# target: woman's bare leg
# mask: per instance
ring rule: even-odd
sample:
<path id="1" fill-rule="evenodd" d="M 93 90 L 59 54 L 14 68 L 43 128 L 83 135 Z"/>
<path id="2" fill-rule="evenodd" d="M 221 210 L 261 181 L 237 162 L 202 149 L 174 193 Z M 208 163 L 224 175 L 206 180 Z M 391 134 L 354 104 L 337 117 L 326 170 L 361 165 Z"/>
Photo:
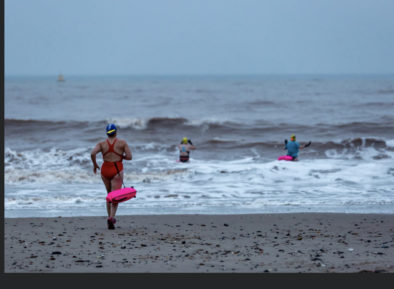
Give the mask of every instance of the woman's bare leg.
<path id="1" fill-rule="evenodd" d="M 106 188 L 108 194 L 111 190 L 111 180 L 108 179 L 102 176 L 101 175 L 104 184 Z M 108 217 L 110 217 L 111 213 L 111 203 L 107 202 L 106 201 L 106 205 Z"/>
<path id="2" fill-rule="evenodd" d="M 116 190 L 121 188 L 122 187 L 123 179 L 123 171 L 122 171 L 114 177 L 111 181 L 111 186 L 112 190 Z M 111 206 L 110 214 L 109 218 L 110 217 L 114 218 L 118 207 L 118 204 L 116 203 L 112 203 Z"/>

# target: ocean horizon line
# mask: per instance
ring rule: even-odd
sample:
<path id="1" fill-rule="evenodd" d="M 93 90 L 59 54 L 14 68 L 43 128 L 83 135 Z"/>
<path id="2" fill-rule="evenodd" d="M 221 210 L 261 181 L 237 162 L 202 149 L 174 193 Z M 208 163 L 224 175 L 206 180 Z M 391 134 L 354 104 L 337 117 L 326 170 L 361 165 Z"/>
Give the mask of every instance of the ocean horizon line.
<path id="1" fill-rule="evenodd" d="M 155 73 L 143 73 L 139 74 L 133 73 L 119 73 L 97 74 L 83 73 L 79 74 L 75 73 L 71 73 L 35 74 L 5 74 L 3 79 L 12 78 L 18 78 L 29 77 L 33 78 L 50 77 L 56 77 L 59 75 L 70 77 L 164 77 L 162 78 L 171 77 L 372 77 L 377 77 L 394 76 L 394 72 L 388 73 L 364 73 L 350 72 L 348 73 Z"/>

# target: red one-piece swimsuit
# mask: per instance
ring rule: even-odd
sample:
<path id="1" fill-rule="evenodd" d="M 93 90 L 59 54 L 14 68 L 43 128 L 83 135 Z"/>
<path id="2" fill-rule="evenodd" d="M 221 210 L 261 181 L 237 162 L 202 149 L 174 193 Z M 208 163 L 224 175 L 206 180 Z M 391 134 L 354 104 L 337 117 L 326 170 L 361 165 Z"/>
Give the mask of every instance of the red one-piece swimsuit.
<path id="1" fill-rule="evenodd" d="M 120 173 L 123 169 L 123 165 L 122 161 L 124 156 L 114 151 L 114 147 L 117 140 L 116 138 L 112 144 L 112 146 L 110 143 L 107 138 L 107 141 L 109 148 L 103 155 L 104 156 L 109 153 L 111 152 L 121 157 L 121 160 L 117 162 L 112 162 L 104 161 L 101 168 L 101 175 L 108 179 L 112 179 L 118 172 L 115 165 L 116 164 L 119 171 Z"/>

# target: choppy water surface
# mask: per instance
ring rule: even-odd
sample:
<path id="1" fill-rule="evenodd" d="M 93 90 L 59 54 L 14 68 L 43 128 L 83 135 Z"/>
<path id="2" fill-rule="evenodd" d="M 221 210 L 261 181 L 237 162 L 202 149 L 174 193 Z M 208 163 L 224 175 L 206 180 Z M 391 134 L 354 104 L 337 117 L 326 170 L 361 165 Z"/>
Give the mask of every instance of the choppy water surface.
<path id="1" fill-rule="evenodd" d="M 121 204 L 117 214 L 238 213 L 292 212 L 343 212 L 394 213 L 394 76 L 321 76 L 287 77 L 283 76 L 129 77 L 68 77 L 64 83 L 57 83 L 55 77 L 8 77 L 5 81 L 5 217 L 49 216 L 105 215 L 105 190 L 99 175 L 93 175 L 90 152 L 96 143 L 105 138 L 105 124 L 115 122 L 119 128 L 118 137 L 126 140 L 132 149 L 133 160 L 125 163 L 125 185 L 132 185 L 138 190 L 137 198 Z M 294 132 L 299 142 L 312 141 L 312 145 L 301 152 L 299 162 L 276 161 L 278 156 L 284 154 L 283 143 Z M 176 162 L 177 156 L 176 146 L 183 136 L 188 136 L 198 148 L 191 153 L 191 162 L 186 164 Z"/>

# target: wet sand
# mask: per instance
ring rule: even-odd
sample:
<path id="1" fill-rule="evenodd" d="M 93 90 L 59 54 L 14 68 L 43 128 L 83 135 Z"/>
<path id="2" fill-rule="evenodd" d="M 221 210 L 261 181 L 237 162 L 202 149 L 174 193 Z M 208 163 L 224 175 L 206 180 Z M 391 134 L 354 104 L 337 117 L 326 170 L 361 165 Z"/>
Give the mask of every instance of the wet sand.
<path id="1" fill-rule="evenodd" d="M 103 272 L 114 273 L 251 273 L 359 273 L 370 272 L 379 273 L 394 272 L 394 215 L 366 214 L 340 214 L 301 213 L 297 214 L 213 215 L 173 215 L 117 216 L 116 230 L 107 230 L 106 217 L 5 218 L 4 267 L 5 273 L 17 272 L 22 273 L 45 273 L 58 272 L 99 273 Z"/>

